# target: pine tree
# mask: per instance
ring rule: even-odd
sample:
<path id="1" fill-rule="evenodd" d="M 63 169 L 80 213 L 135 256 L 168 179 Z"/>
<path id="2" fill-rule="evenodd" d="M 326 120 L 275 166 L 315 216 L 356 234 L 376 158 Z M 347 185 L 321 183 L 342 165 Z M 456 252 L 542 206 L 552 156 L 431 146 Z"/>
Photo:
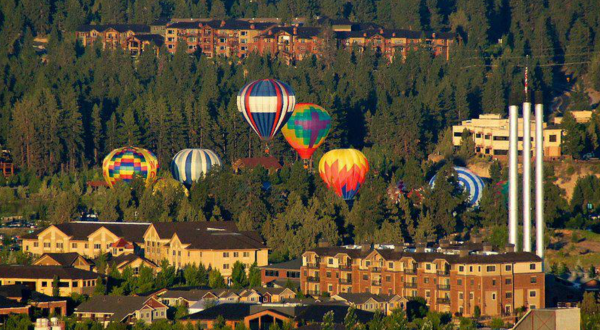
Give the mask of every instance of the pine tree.
<path id="1" fill-rule="evenodd" d="M 249 284 L 248 286 L 251 288 L 260 287 L 262 283 L 261 272 L 261 271 L 258 267 L 256 262 L 255 262 L 250 266 L 248 278 Z"/>
<path id="2" fill-rule="evenodd" d="M 221 274 L 218 270 L 211 270 L 209 274 L 209 286 L 214 289 L 219 288 L 225 288 L 226 286 L 225 280 Z"/>
<path id="3" fill-rule="evenodd" d="M 238 289 L 244 288 L 244 287 L 248 286 L 248 279 L 246 275 L 246 270 L 244 264 L 239 261 L 236 261 L 233 266 L 231 280 L 232 280 L 233 288 Z"/>
<path id="4" fill-rule="evenodd" d="M 60 295 L 60 280 L 58 276 L 56 274 L 53 278 L 52 285 L 52 296 L 55 297 L 59 297 Z"/>

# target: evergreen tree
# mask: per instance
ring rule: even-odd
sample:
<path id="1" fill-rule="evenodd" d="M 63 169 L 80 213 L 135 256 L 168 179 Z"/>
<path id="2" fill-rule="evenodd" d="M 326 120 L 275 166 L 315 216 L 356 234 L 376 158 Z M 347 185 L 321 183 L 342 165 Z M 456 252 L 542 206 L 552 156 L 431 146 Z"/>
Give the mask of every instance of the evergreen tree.
<path id="1" fill-rule="evenodd" d="M 53 278 L 52 285 L 52 296 L 55 297 L 59 297 L 60 295 L 60 280 L 58 276 L 56 274 Z"/>
<path id="2" fill-rule="evenodd" d="M 239 261 L 236 261 L 233 266 L 231 280 L 232 280 L 233 288 L 238 289 L 240 289 L 248 286 L 248 279 L 246 275 L 246 270 L 244 264 Z"/>

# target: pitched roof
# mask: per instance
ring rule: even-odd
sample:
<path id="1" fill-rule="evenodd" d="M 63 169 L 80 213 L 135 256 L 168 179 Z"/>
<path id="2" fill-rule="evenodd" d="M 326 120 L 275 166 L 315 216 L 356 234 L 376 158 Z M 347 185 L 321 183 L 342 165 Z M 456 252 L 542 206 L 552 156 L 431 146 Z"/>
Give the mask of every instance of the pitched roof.
<path id="1" fill-rule="evenodd" d="M 226 231 L 233 232 L 238 232 L 237 224 L 233 221 L 214 221 L 210 222 L 206 221 L 200 222 L 161 222 L 153 223 L 152 226 L 156 231 L 160 239 L 170 239 L 175 233 L 190 232 L 195 235 L 207 232 L 222 232 Z"/>
<path id="2" fill-rule="evenodd" d="M 37 260 L 40 260 L 46 256 L 52 259 L 62 266 L 72 266 L 78 259 L 80 255 L 78 253 L 74 252 L 71 252 L 67 253 L 45 253 Z"/>
<path id="3" fill-rule="evenodd" d="M 260 267 L 262 269 L 274 269 L 293 270 L 297 270 L 299 271 L 302 265 L 302 258 L 298 258 L 293 260 L 288 261 L 269 265 Z"/>
<path id="4" fill-rule="evenodd" d="M 291 35 L 294 35 L 299 38 L 307 39 L 318 36 L 321 33 L 322 29 L 318 27 L 300 27 L 289 26 L 285 27 L 276 27 L 272 29 L 273 34 L 275 34 L 282 31 L 287 33 Z"/>
<path id="5" fill-rule="evenodd" d="M 242 232 L 207 232 L 200 234 L 192 231 L 188 232 L 182 231 L 184 232 L 177 232 L 177 236 L 183 244 L 189 244 L 188 249 L 213 250 L 230 249 L 236 249 L 240 250 L 247 249 L 266 249 L 266 247 L 262 241 L 257 241 L 256 237 Z"/>
<path id="6" fill-rule="evenodd" d="M 223 303 L 215 306 L 193 314 L 188 315 L 182 318 L 182 320 L 212 320 L 217 319 L 220 315 L 226 320 L 243 320 L 246 316 L 250 315 L 250 309 L 253 304 L 243 303 Z"/>
<path id="7" fill-rule="evenodd" d="M 72 237 L 73 240 L 87 240 L 89 235 L 103 227 L 107 229 L 116 235 L 128 241 L 136 243 L 143 243 L 143 236 L 150 223 L 122 222 L 79 222 L 75 221 L 53 225 L 62 232 L 67 235 Z M 42 229 L 23 237 L 23 239 L 32 239 L 37 238 L 40 233 L 46 229 Z"/>
<path id="8" fill-rule="evenodd" d="M 0 296 L 0 309 L 9 308 L 19 308 L 26 307 L 27 305 L 12 300 L 4 297 L 2 296 Z"/>
<path id="9" fill-rule="evenodd" d="M 160 307 L 166 307 L 166 306 L 152 298 L 141 296 L 113 296 L 104 295 L 100 296 L 95 296 L 78 306 L 75 310 L 76 313 L 97 313 L 112 314 L 109 320 L 114 321 L 121 321 L 127 316 L 144 307 L 147 301 L 152 300 L 154 301 L 150 304 L 155 308 Z"/>
<path id="10" fill-rule="evenodd" d="M 93 272 L 71 267 L 55 266 L 46 266 L 4 265 L 0 265 L 0 278 L 15 278 L 38 279 L 52 279 L 57 276 L 61 279 L 71 279 L 75 280 L 80 279 L 95 279 L 102 275 Z"/>
<path id="11" fill-rule="evenodd" d="M 423 38 L 430 39 L 452 39 L 456 38 L 456 33 L 444 32 L 420 31 L 413 30 L 399 29 L 371 28 L 366 29 L 362 29 L 354 31 L 339 31 L 335 32 L 337 39 L 358 38 L 365 37 L 370 38 L 376 35 L 380 35 L 385 38 L 396 38 L 419 39 Z"/>
<path id="12" fill-rule="evenodd" d="M 62 301 L 66 301 L 66 298 L 48 296 L 39 292 L 31 290 L 28 286 L 21 284 L 15 284 L 13 285 L 8 285 L 0 286 L 0 297 L 20 299 L 23 301 L 46 302 Z"/>
<path id="13" fill-rule="evenodd" d="M 131 263 L 139 259 L 152 265 L 155 267 L 158 267 L 154 262 L 138 255 L 134 254 L 123 254 L 116 257 L 111 258 L 109 261 L 110 264 L 118 266 L 120 268 L 125 267 Z"/>
<path id="14" fill-rule="evenodd" d="M 167 25 L 167 28 L 188 29 L 199 29 L 200 27 L 200 22 L 196 21 L 181 21 L 177 22 L 171 23 Z"/>
<path id="15" fill-rule="evenodd" d="M 82 25 L 77 28 L 76 31 L 81 32 L 88 32 L 94 30 L 101 32 L 103 32 L 109 29 L 114 29 L 119 32 L 132 31 L 138 33 L 149 33 L 151 28 L 147 25 L 137 24 L 107 24 L 105 25 Z"/>
<path id="16" fill-rule="evenodd" d="M 205 23 L 215 29 L 232 30 L 251 30 L 253 26 L 255 30 L 263 30 L 276 25 L 276 23 L 268 22 L 254 22 L 243 20 L 230 19 L 228 20 L 213 20 Z"/>
<path id="17" fill-rule="evenodd" d="M 305 323 L 323 322 L 324 315 L 332 311 L 334 316 L 333 323 L 343 323 L 349 308 L 349 306 L 316 304 L 307 306 L 295 317 L 295 321 L 301 321 Z M 358 309 L 356 309 L 355 314 L 358 322 L 365 324 L 371 320 L 374 316 L 374 313 Z"/>
<path id="18" fill-rule="evenodd" d="M 227 289 L 211 289 L 206 287 L 204 288 L 178 288 L 168 289 L 165 293 L 161 295 L 161 298 L 166 299 L 177 299 L 181 298 L 190 301 L 197 301 L 203 299 L 207 294 L 211 293 L 216 296 L 218 296 Z"/>
<path id="19" fill-rule="evenodd" d="M 161 47 L 164 43 L 164 38 L 162 35 L 152 34 L 141 34 L 139 35 L 134 35 L 136 36 L 134 37 L 143 42 L 146 41 L 154 43 L 155 45 Z"/>
<path id="20" fill-rule="evenodd" d="M 339 293 L 335 296 L 337 296 L 350 303 L 358 305 L 363 304 L 368 301 L 368 300 L 373 299 L 378 302 L 382 302 L 386 300 L 385 299 L 376 294 L 370 293 Z"/>

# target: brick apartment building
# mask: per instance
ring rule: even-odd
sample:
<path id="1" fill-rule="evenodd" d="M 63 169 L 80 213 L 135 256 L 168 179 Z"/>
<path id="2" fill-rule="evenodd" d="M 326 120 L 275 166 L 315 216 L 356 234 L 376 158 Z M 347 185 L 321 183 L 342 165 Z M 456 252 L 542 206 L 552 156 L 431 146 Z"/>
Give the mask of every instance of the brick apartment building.
<path id="1" fill-rule="evenodd" d="M 438 247 L 429 249 L 420 244 L 415 250 L 396 246 L 356 246 L 334 247 L 323 246 L 307 251 L 303 255 L 303 265 L 301 269 L 301 290 L 311 295 L 351 293 L 368 293 L 425 298 L 430 308 L 434 311 L 470 316 L 474 315 L 475 307 L 479 305 L 482 315 L 490 316 L 511 315 L 518 308 L 536 309 L 545 307 L 545 279 L 542 267 L 542 260 L 534 254 L 522 252 L 493 252 L 490 245 L 478 242 L 457 246 L 445 241 Z"/>
<path id="2" fill-rule="evenodd" d="M 180 43 L 184 43 L 187 53 L 199 52 L 210 58 L 217 56 L 244 58 L 251 53 L 270 54 L 289 63 L 301 60 L 307 56 L 320 55 L 324 41 L 322 27 L 305 26 L 304 22 L 298 21 L 292 25 L 282 25 L 278 20 L 268 19 L 255 20 L 239 19 L 218 20 L 212 19 L 175 19 L 170 22 L 150 26 L 130 25 L 82 25 L 75 34 L 82 45 L 87 46 L 100 39 L 105 48 L 114 48 L 119 45 L 135 56 L 142 52 L 147 45 L 154 44 L 160 47 L 164 44 L 168 52 L 174 53 Z M 329 22 L 337 46 L 344 48 L 358 47 L 362 49 L 370 48 L 391 60 L 399 54 L 405 57 L 409 51 L 423 47 L 436 56 L 442 56 L 448 60 L 451 47 L 458 37 L 453 33 L 440 33 L 392 29 L 385 29 L 375 24 L 358 24 L 343 20 L 335 20 Z"/>

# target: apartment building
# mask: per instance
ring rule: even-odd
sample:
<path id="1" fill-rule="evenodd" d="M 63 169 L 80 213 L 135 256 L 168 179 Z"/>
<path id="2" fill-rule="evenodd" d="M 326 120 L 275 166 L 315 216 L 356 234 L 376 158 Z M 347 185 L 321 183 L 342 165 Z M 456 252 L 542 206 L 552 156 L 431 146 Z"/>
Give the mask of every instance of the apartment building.
<path id="1" fill-rule="evenodd" d="M 100 274 L 72 267 L 52 266 L 46 266 L 0 265 L 0 285 L 11 285 L 22 284 L 27 286 L 32 290 L 36 291 L 49 296 L 53 296 L 53 282 L 56 276 L 59 280 L 59 295 L 62 297 L 69 297 L 72 293 L 83 294 L 92 294 L 96 285 L 96 281 Z"/>
<path id="2" fill-rule="evenodd" d="M 258 266 L 264 266 L 268 264 L 268 249 L 264 244 L 262 239 L 257 232 L 239 232 L 234 221 L 223 221 L 221 222 L 192 222 L 154 223 L 147 229 L 144 235 L 144 242 L 145 257 L 157 264 L 166 259 L 172 265 L 179 269 L 192 264 L 198 265 L 202 264 L 208 268 L 219 270 L 226 279 L 230 278 L 234 263 L 239 261 L 246 265 L 247 269 L 256 262 Z"/>
<path id="3" fill-rule="evenodd" d="M 421 245 L 414 249 L 397 246 L 351 246 L 333 247 L 323 246 L 307 251 L 303 255 L 303 263 L 301 275 L 301 290 L 311 295 L 320 295 L 326 293 L 332 296 L 345 293 L 367 293 L 391 295 L 397 295 L 401 297 L 423 297 L 433 311 L 472 316 L 477 305 L 483 315 L 493 316 L 510 315 L 518 308 L 536 309 L 545 307 L 545 279 L 542 267 L 542 260 L 533 253 L 517 252 L 493 252 L 490 245 L 483 244 L 481 250 L 473 250 L 477 246 L 467 245 L 457 247 L 444 243 L 444 247 L 428 248 Z"/>
<path id="4" fill-rule="evenodd" d="M 36 255 L 41 255 L 49 253 L 76 253 L 87 258 L 94 258 L 100 255 L 108 252 L 115 253 L 115 255 L 128 252 L 140 253 L 140 247 L 144 247 L 144 234 L 149 227 L 149 223 L 109 222 L 69 222 L 67 223 L 52 225 L 44 229 L 39 230 L 22 237 L 22 245 L 23 251 Z"/>
<path id="5" fill-rule="evenodd" d="M 460 146 L 464 129 L 470 132 L 475 142 L 475 150 L 477 154 L 484 155 L 488 155 L 498 159 L 507 159 L 509 146 L 509 120 L 498 114 L 483 114 L 477 118 L 463 121 L 460 125 L 454 125 L 452 129 L 453 134 L 452 139 L 453 144 L 456 148 Z M 544 157 L 550 159 L 561 157 L 562 129 L 556 126 L 550 126 L 544 123 L 543 143 L 544 147 Z M 519 117 L 518 126 L 519 124 L 518 152 L 521 156 L 523 147 L 523 119 Z M 537 138 L 535 132 L 535 120 L 531 120 L 532 157 L 535 152 Z"/>
<path id="6" fill-rule="evenodd" d="M 168 307 L 155 299 L 151 297 L 137 296 L 113 296 L 104 295 L 93 297 L 79 305 L 74 311 L 78 321 L 87 320 L 93 320 L 102 323 L 105 327 L 112 322 L 118 322 L 128 324 L 134 324 L 139 321 L 147 323 L 151 323 L 158 320 L 166 320 Z"/>

